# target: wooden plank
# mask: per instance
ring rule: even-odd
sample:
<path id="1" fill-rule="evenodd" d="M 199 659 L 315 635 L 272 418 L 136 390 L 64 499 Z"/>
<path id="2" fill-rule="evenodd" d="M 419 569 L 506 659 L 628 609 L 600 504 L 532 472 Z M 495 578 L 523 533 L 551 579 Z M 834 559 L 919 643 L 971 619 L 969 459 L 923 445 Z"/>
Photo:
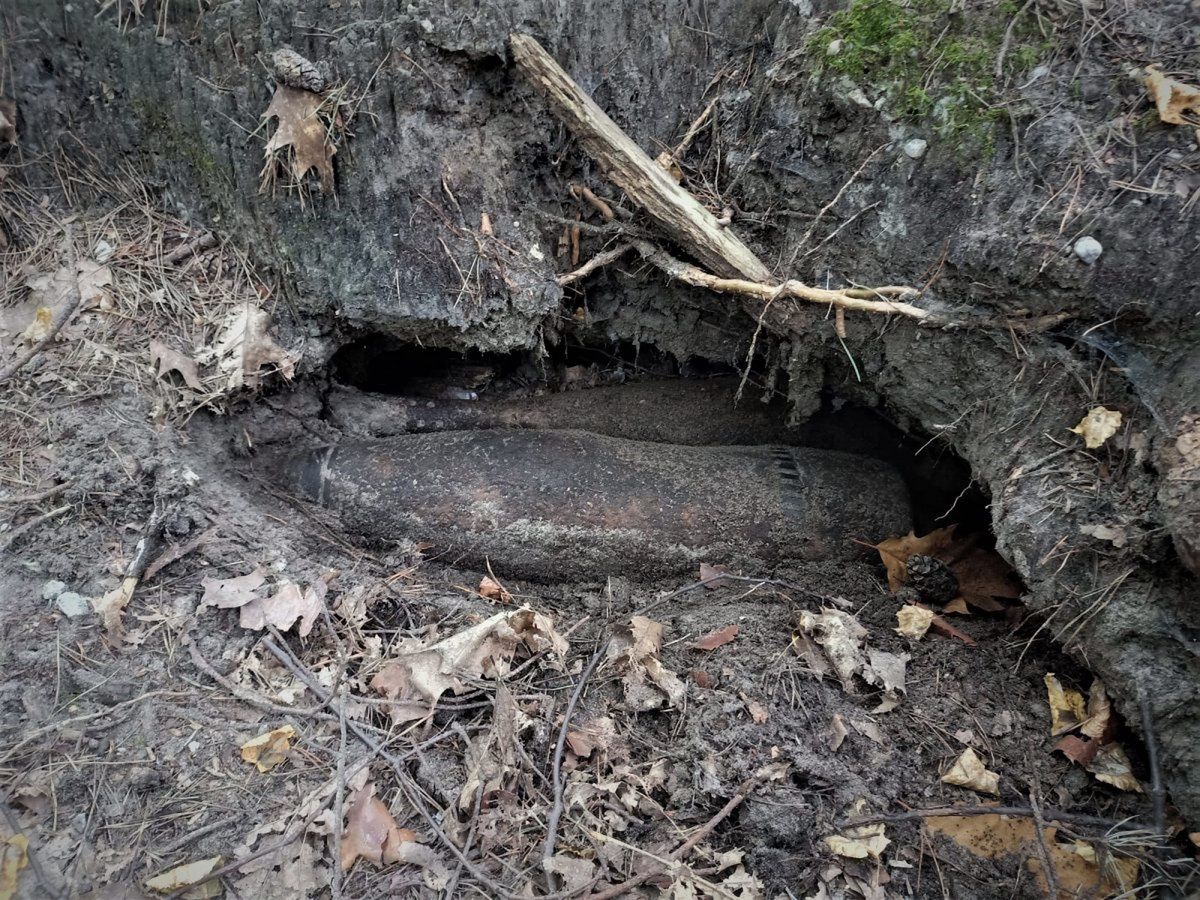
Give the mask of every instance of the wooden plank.
<path id="1" fill-rule="evenodd" d="M 554 113 L 579 140 L 585 152 L 597 162 L 606 176 L 653 219 L 673 240 L 690 253 L 709 270 L 725 276 L 743 278 L 758 282 L 774 282 L 771 271 L 730 229 L 721 226 L 714 215 L 658 165 L 581 89 L 533 37 L 514 33 L 509 38 L 514 61 L 525 77 L 545 94 Z"/>

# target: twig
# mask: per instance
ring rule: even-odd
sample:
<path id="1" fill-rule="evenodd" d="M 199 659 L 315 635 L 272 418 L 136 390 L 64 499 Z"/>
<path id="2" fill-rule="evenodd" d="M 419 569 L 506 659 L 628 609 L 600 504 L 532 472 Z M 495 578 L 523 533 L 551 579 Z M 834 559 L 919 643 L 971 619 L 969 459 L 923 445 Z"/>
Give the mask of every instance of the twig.
<path id="1" fill-rule="evenodd" d="M 1057 898 L 1059 894 L 1057 872 L 1052 861 L 1047 847 L 1044 833 L 1046 826 L 1036 796 L 1036 790 L 1031 789 L 1029 795 L 1030 807 L 1035 824 L 1035 832 L 1037 848 L 1047 889 L 1046 893 L 1048 897 Z"/>
<path id="2" fill-rule="evenodd" d="M 612 207 L 584 185 L 573 183 L 569 186 L 569 191 L 573 197 L 590 203 L 599 213 L 605 221 L 612 221 L 615 217 Z"/>
<path id="3" fill-rule="evenodd" d="M 554 802 L 547 818 L 547 825 L 543 848 L 543 862 L 553 857 L 560 821 L 564 811 L 564 787 L 562 775 L 562 765 L 570 723 L 576 707 L 590 678 L 610 644 L 606 641 L 598 647 L 582 673 L 566 707 L 556 743 L 552 772 L 552 786 L 554 797 Z M 546 870 L 547 891 L 553 892 L 556 888 L 554 874 Z"/>
<path id="4" fill-rule="evenodd" d="M 556 280 L 559 286 L 565 286 L 586 277 L 597 269 L 614 262 L 633 248 L 633 244 L 623 244 L 595 255 L 580 267 L 570 272 L 558 276 Z"/>
<path id="5" fill-rule="evenodd" d="M 205 836 L 226 826 L 240 820 L 244 814 L 240 812 L 217 820 L 204 826 L 194 829 L 161 848 L 152 848 L 155 853 L 165 857 L 183 848 Z"/>
<path id="6" fill-rule="evenodd" d="M 79 284 L 78 262 L 73 243 L 73 235 L 71 227 L 67 225 L 65 240 L 68 253 L 68 269 L 70 276 L 69 300 L 53 319 L 47 333 L 24 353 L 20 355 L 0 371 L 0 384 L 7 382 L 23 367 L 34 358 L 47 346 L 51 343 L 65 324 L 74 314 L 82 300 Z"/>
<path id="7" fill-rule="evenodd" d="M 1152 800 L 1155 832 L 1160 839 L 1166 837 L 1165 793 L 1162 782 L 1161 771 L 1153 725 L 1148 693 L 1145 686 L 1144 677 L 1139 676 L 1137 681 L 1143 733 L 1151 779 L 1150 795 Z"/>
<path id="8" fill-rule="evenodd" d="M 217 240 L 214 234 L 208 232 L 194 240 L 189 241 L 175 248 L 163 258 L 163 262 L 168 265 L 177 265 L 192 256 L 216 246 Z"/>
<path id="9" fill-rule="evenodd" d="M 19 506 L 30 505 L 55 497 L 64 492 L 74 484 L 74 480 L 69 480 L 39 492 L 9 497 L 0 498 L 0 503 L 7 505 Z"/>
<path id="10" fill-rule="evenodd" d="M 743 783 L 733 797 L 706 823 L 698 829 L 682 844 L 667 856 L 668 862 L 672 863 L 681 860 L 702 840 L 706 837 L 742 803 L 766 776 L 765 773 L 754 776 Z M 625 895 L 646 881 L 666 870 L 667 866 L 660 863 L 649 867 L 643 872 L 621 883 L 591 895 L 589 900 L 608 900 Z"/>
<path id="11" fill-rule="evenodd" d="M 690 285 L 709 289 L 719 293 L 730 293 L 770 300 L 780 297 L 791 297 L 809 302 L 860 311 L 902 315 L 913 319 L 941 322 L 933 313 L 904 302 L 883 299 L 875 300 L 863 299 L 859 289 L 852 292 L 811 287 L 796 280 L 789 280 L 775 285 L 738 278 L 722 278 L 675 258 L 660 248 L 644 240 L 635 240 L 634 245 L 643 258 L 663 271 L 669 276 Z M 877 296 L 915 294 L 915 289 L 901 287 L 875 288 Z"/>
<path id="12" fill-rule="evenodd" d="M 871 152 L 850 177 L 841 187 L 832 199 L 819 210 L 803 237 L 799 241 L 788 265 L 789 270 L 793 268 L 801 252 L 811 239 L 818 225 L 826 213 L 834 207 L 867 166 L 888 144 L 884 143 Z"/>
<path id="13" fill-rule="evenodd" d="M 1035 0 L 1026 0 L 1022 7 L 1014 14 L 1007 27 L 998 53 L 994 69 L 994 74 L 997 79 L 1002 78 L 1004 62 L 1014 34 L 1015 27 L 1018 21 L 1033 4 Z"/>
<path id="14" fill-rule="evenodd" d="M 295 708 L 272 703 L 248 690 L 237 685 L 219 673 L 214 668 L 201 653 L 193 641 L 188 643 L 189 654 L 195 666 L 235 697 L 262 711 L 279 714 L 319 718 L 324 721 L 337 722 L 337 717 L 323 712 L 323 707 Z"/>
<path id="15" fill-rule="evenodd" d="M 3 541 L 0 545 L 0 549 L 8 549 L 23 535 L 33 528 L 70 510 L 71 505 L 64 505 L 46 513 L 41 514 L 30 519 L 5 534 Z"/>

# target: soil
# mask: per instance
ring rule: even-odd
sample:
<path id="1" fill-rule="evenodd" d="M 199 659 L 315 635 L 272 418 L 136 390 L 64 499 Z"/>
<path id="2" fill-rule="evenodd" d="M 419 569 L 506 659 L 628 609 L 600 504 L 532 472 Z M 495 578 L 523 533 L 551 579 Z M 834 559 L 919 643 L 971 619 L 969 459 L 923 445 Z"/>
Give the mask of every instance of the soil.
<path id="1" fill-rule="evenodd" d="M 453 896 L 544 890 L 541 843 L 553 805 L 554 748 L 568 701 L 595 646 L 646 605 L 667 630 L 662 663 L 686 680 L 686 700 L 670 710 L 628 711 L 611 663 L 594 673 L 571 721 L 611 716 L 618 738 L 604 754 L 567 763 L 574 788 L 555 842 L 559 853 L 594 864 L 598 890 L 641 870 L 711 818 L 763 764 L 787 763 L 785 780 L 760 783 L 686 860 L 692 874 L 652 888 L 683 897 L 736 871 L 719 853 L 739 848 L 762 896 L 1041 896 L 1022 857 L 984 861 L 912 820 L 887 823 L 885 864 L 836 857 L 825 840 L 850 816 L 975 802 L 938 778 L 969 743 L 1000 777 L 1000 800 L 1156 828 L 1155 799 L 1105 786 L 1053 750 L 1043 676 L 1052 671 L 1083 691 L 1101 677 L 1124 724 L 1118 738 L 1147 788 L 1161 767 L 1173 847 L 1077 820 L 1059 832 L 1141 864 L 1142 892 L 1195 889 L 1187 835 L 1200 821 L 1200 679 L 1194 618 L 1200 500 L 1196 485 L 1200 155 L 1193 129 L 1160 123 L 1139 77 L 1154 62 L 1195 83 L 1200 61 L 1193 4 L 1140 4 L 873 4 L 900 14 L 918 48 L 855 71 L 818 29 L 854 52 L 863 23 L 826 2 L 597 5 L 412 4 L 302 2 L 119 4 L 72 15 L 47 0 L 17 0 L 1 50 L 18 100 L 20 141 L 2 159 L 3 347 L 37 308 L 29 281 L 78 259 L 108 266 L 114 280 L 3 393 L 4 552 L 0 564 L 4 818 L 29 837 L 33 854 L 18 883 L 23 893 L 140 896 L 147 876 L 203 857 L 242 858 L 294 828 L 288 847 L 224 877 L 230 896 L 367 896 L 430 892 L 420 867 L 356 865 L 343 879 L 332 871 L 335 816 L 306 821 L 305 797 L 360 760 L 364 748 L 231 611 L 199 607 L 205 581 L 266 570 L 269 587 L 329 581 L 328 618 L 287 646 L 328 687 L 346 659 L 347 715 L 398 754 L 368 765 L 379 796 L 456 873 Z M 898 601 L 874 561 L 793 563 L 713 591 L 616 571 L 604 582 L 515 582 L 494 554 L 491 574 L 571 637 L 564 674 L 542 658 L 508 684 L 524 717 L 517 746 L 473 808 L 456 807 L 481 735 L 499 731 L 502 690 L 487 678 L 416 730 L 389 726 L 367 682 L 403 640 L 445 638 L 498 608 L 476 591 L 486 572 L 422 553 L 419 535 L 358 544 L 334 517 L 288 496 L 271 461 L 282 451 L 364 436 L 436 430 L 464 419 L 471 427 L 569 425 L 621 437 L 703 444 L 722 434 L 791 432 L 795 444 L 872 453 L 901 468 L 913 493 L 919 534 L 954 520 L 997 549 L 1024 581 L 1023 608 L 955 621 L 978 645 L 933 634 L 914 644 L 894 633 Z M 608 245 L 612 231 L 567 190 L 573 181 L 620 201 L 508 63 L 504 39 L 513 29 L 533 33 L 644 148 L 673 145 L 710 100 L 715 114 L 682 157 L 684 184 L 784 275 L 817 284 L 916 284 L 922 306 L 959 324 L 944 328 L 783 303 L 767 309 L 669 283 L 631 257 L 564 291 L 563 225 L 582 222 L 581 262 Z M 343 101 L 333 196 L 309 182 L 260 191 L 271 53 L 287 44 L 326 67 Z M 796 613 L 835 604 L 842 597 L 878 649 L 911 654 L 903 703 L 882 713 L 878 691 L 819 677 L 795 651 Z M 201 362 L 199 389 L 181 371 L 149 365 L 150 338 L 190 356 L 217 345 L 231 314 L 262 304 L 298 367 L 234 386 L 216 361 Z M 154 551 L 189 549 L 139 585 L 117 641 L 82 602 L 117 590 L 145 534 Z M 976 78 L 964 29 L 989 39 L 984 107 L 910 108 L 895 89 L 906 77 L 951 101 L 956 77 Z M 747 385 L 734 412 L 726 389 L 631 416 L 620 405 L 664 376 L 696 385 L 715 374 Z M 263 775 L 239 758 L 241 743 L 286 721 L 297 733 L 285 765 Z M 1098 405 L 1123 413 L 1118 434 L 1092 450 L 1067 430 Z M 163 255 L 211 227 L 220 246 L 174 264 Z M 695 639 L 737 621 L 737 639 L 709 653 L 689 649 Z M 1104 245 L 1094 265 L 1072 249 L 1086 235 Z M 501 371 L 495 386 L 441 368 Z M 829 733 L 838 714 L 850 733 L 835 752 Z"/>

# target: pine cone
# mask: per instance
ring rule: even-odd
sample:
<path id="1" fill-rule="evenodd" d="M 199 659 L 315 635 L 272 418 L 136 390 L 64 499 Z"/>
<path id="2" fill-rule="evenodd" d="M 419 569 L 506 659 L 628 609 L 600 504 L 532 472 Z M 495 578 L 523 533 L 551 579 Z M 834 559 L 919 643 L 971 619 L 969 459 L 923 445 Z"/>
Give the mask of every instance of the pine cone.
<path id="1" fill-rule="evenodd" d="M 307 90 L 319 94 L 326 88 L 329 79 L 319 66 L 287 47 L 274 51 L 271 58 L 273 71 L 276 80 L 290 87 Z"/>
<path id="2" fill-rule="evenodd" d="M 907 585 L 911 587 L 928 603 L 945 604 L 959 594 L 959 585 L 955 575 L 946 564 L 931 556 L 921 555 L 911 555 L 906 562 L 908 576 Z"/>

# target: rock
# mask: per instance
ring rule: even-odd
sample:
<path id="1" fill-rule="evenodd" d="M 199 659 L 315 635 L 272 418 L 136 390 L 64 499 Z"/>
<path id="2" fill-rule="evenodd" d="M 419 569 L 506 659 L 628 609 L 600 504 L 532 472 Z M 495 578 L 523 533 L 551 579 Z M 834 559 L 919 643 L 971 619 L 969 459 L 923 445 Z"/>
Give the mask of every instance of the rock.
<path id="1" fill-rule="evenodd" d="M 910 158 L 916 160 L 921 158 L 926 154 L 928 147 L 928 142 L 924 139 L 918 138 L 914 138 L 905 142 L 902 148 L 904 153 Z"/>
<path id="2" fill-rule="evenodd" d="M 66 586 L 64 582 L 56 580 L 49 580 L 43 585 L 42 592 L 42 598 L 46 600 L 52 600 L 56 598 L 66 590 Z"/>
<path id="3" fill-rule="evenodd" d="M 840 39 L 835 39 L 829 43 L 826 50 L 827 56 L 833 57 L 840 54 L 844 46 L 844 40 Z"/>
<path id="4" fill-rule="evenodd" d="M 1090 236 L 1083 236 L 1076 241 L 1073 247 L 1075 255 L 1087 265 L 1092 265 L 1099 259 L 1103 251 L 1103 247 L 1098 240 Z"/>
<path id="5" fill-rule="evenodd" d="M 59 593 L 56 599 L 56 605 L 60 612 L 72 619 L 91 613 L 92 607 L 88 599 L 77 593 L 69 591 L 64 591 Z"/>

